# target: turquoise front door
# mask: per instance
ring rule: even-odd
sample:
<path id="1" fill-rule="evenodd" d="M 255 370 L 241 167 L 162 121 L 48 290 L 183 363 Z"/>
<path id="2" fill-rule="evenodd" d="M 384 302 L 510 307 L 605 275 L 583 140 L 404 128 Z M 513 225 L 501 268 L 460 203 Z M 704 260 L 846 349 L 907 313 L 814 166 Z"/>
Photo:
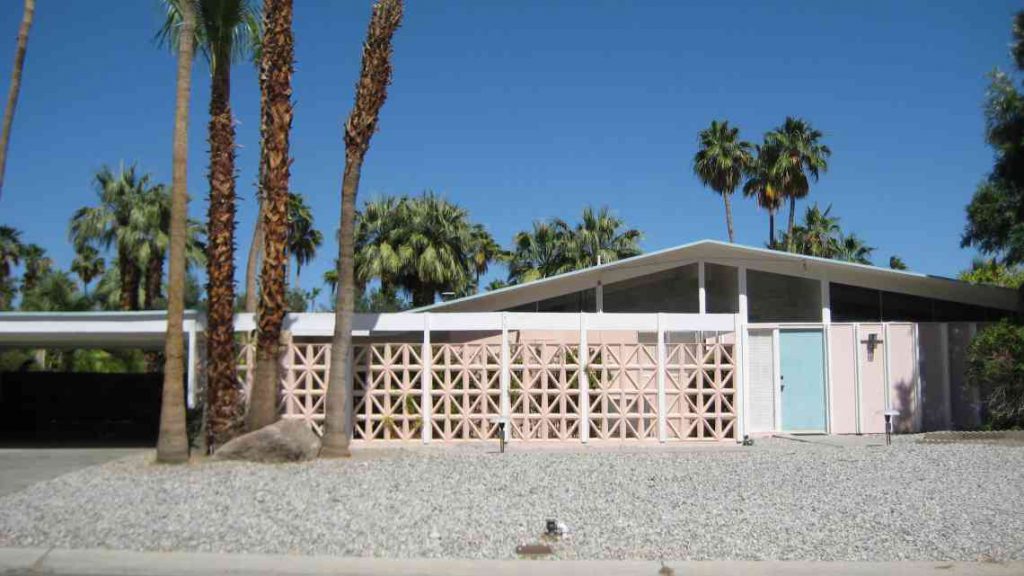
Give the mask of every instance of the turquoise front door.
<path id="1" fill-rule="evenodd" d="M 782 430 L 792 432 L 826 432 L 826 416 L 823 353 L 823 336 L 821 330 L 781 330 L 779 334 L 780 342 L 780 373 Z"/>

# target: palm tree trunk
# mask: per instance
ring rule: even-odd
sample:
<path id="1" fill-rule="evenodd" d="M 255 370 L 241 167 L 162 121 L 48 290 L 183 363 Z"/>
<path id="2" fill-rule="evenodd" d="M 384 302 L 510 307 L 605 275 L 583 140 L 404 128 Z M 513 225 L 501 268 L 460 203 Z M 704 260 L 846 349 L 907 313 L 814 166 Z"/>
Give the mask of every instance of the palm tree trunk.
<path id="1" fill-rule="evenodd" d="M 262 259 L 264 242 L 262 221 L 263 217 L 263 204 L 262 193 L 259 202 L 259 208 L 248 255 L 246 270 L 245 297 L 245 311 L 248 313 L 255 313 L 257 309 L 258 298 L 256 276 L 258 268 Z"/>
<path id="2" fill-rule="evenodd" d="M 722 194 L 725 208 L 726 219 L 729 242 L 734 244 L 734 229 L 729 194 Z"/>
<path id="3" fill-rule="evenodd" d="M 208 293 L 208 324 L 207 331 L 208 443 L 210 447 L 215 447 L 227 441 L 238 431 L 242 407 L 236 373 L 236 354 L 234 336 L 234 288 L 235 170 L 235 134 L 230 104 L 230 71 L 225 59 L 217 58 L 211 85 L 209 135 L 210 157 L 207 261 Z"/>
<path id="4" fill-rule="evenodd" d="M 775 230 L 775 210 L 769 210 L 769 246 L 774 249 L 776 245 Z"/>
<path id="5" fill-rule="evenodd" d="M 122 310 L 129 311 L 139 310 L 139 296 L 140 272 L 137 265 L 130 255 L 128 250 L 119 250 L 118 263 L 120 275 L 121 292 L 120 297 L 120 302 Z"/>
<path id="6" fill-rule="evenodd" d="M 262 178 L 264 253 L 258 314 L 258 344 L 247 428 L 254 430 L 273 423 L 277 418 L 277 392 L 281 329 L 287 308 L 287 216 L 290 163 L 289 150 L 289 134 L 292 121 L 291 80 L 293 65 L 292 0 L 265 0 L 264 5 L 264 32 L 261 67 L 261 88 L 263 92 L 261 164 L 260 171 Z"/>
<path id="7" fill-rule="evenodd" d="M 188 207 L 187 185 L 187 135 L 191 79 L 194 45 L 190 42 L 183 42 L 179 45 L 173 149 L 172 195 L 171 200 L 167 324 L 164 354 L 165 358 L 160 421 L 156 461 L 164 463 L 182 463 L 188 460 L 188 444 L 184 398 L 184 348 L 183 325 L 185 278 L 185 256 Z M 182 38 L 190 38 L 194 35 L 195 18 L 191 3 L 182 2 Z"/>
<path id="8" fill-rule="evenodd" d="M 163 256 L 152 255 L 147 262 L 144 286 L 144 309 L 149 310 L 155 309 L 157 302 L 161 296 L 163 273 Z"/>
<path id="9" fill-rule="evenodd" d="M 789 200 L 790 200 L 789 212 L 787 230 L 787 251 L 792 251 L 793 247 L 793 232 L 795 221 L 795 208 L 796 200 L 795 196 L 790 196 Z"/>
<path id="10" fill-rule="evenodd" d="M 25 0 L 24 4 L 23 17 L 19 30 L 14 64 L 11 75 L 11 82 L 3 119 L 2 132 L 0 132 L 0 194 L 1 196 L 4 179 L 8 147 L 13 119 L 20 91 L 20 87 L 28 38 L 33 19 L 35 0 Z"/>
<path id="11" fill-rule="evenodd" d="M 350 360 L 352 353 L 352 330 L 355 294 L 354 259 L 356 197 L 364 159 L 377 125 L 380 110 L 386 100 L 387 87 L 391 79 L 392 36 L 401 22 L 403 9 L 402 0 L 378 0 L 373 8 L 366 40 L 363 45 L 362 65 L 353 108 L 345 124 L 346 157 L 342 183 L 338 265 L 337 272 L 339 284 L 335 309 L 335 324 L 331 351 L 330 372 L 325 401 L 325 424 L 320 456 L 327 458 L 346 457 L 350 455 L 349 447 L 352 430 L 353 371 Z"/>

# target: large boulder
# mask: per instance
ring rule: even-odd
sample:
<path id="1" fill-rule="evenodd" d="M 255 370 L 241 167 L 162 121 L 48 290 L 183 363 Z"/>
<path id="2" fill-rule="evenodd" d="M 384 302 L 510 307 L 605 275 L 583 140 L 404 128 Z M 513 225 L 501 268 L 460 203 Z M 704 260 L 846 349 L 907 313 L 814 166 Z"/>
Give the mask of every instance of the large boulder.
<path id="1" fill-rule="evenodd" d="M 306 461 L 316 457 L 320 449 L 320 440 L 307 423 L 300 420 L 282 419 L 275 423 L 231 440 L 215 451 L 212 457 L 216 460 L 239 460 L 270 463 Z"/>

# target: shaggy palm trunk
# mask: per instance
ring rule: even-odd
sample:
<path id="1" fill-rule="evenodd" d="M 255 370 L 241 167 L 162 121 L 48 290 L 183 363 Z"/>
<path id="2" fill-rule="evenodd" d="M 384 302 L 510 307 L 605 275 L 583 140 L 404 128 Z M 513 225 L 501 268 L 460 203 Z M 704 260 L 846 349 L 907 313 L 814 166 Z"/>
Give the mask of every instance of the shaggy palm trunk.
<path id="1" fill-rule="evenodd" d="M 194 45 L 190 42 L 183 42 L 179 45 L 173 151 L 167 318 L 167 328 L 164 353 L 165 360 L 157 454 L 157 461 L 164 463 L 182 463 L 188 460 L 188 444 L 184 395 L 184 345 L 183 328 L 187 215 L 187 134 L 190 90 Z M 186 2 L 182 4 L 182 37 L 189 38 L 194 34 L 195 18 L 191 4 Z"/>
<path id="2" fill-rule="evenodd" d="M 212 448 L 224 443 L 238 431 L 242 407 L 236 373 L 236 355 L 234 337 L 234 291 L 235 169 L 234 126 L 229 102 L 230 92 L 230 73 L 226 58 L 218 58 L 213 74 L 211 89 L 209 135 L 210 154 L 207 262 L 208 290 L 207 364 L 208 444 Z"/>
<path id="3" fill-rule="evenodd" d="M 734 242 L 734 229 L 733 220 L 729 195 L 728 193 L 721 194 L 724 202 L 728 236 L 730 244 Z"/>
<path id="4" fill-rule="evenodd" d="M 775 210 L 769 210 L 769 246 L 774 249 L 776 245 L 775 230 Z"/>
<path id="5" fill-rule="evenodd" d="M 34 0 L 24 0 L 23 18 L 18 32 L 16 53 L 11 75 L 11 82 L 3 119 L 2 132 L 0 132 L 0 196 L 2 192 L 10 134 L 18 98 L 20 93 L 20 87 L 29 32 L 32 24 L 35 4 Z"/>
<path id="6" fill-rule="evenodd" d="M 293 65 L 292 0 L 264 0 L 264 33 L 261 68 L 261 83 L 263 107 L 261 125 L 264 129 L 261 158 L 264 252 L 261 274 L 259 307 L 258 342 L 248 422 L 249 429 L 254 430 L 272 423 L 277 419 L 277 397 L 279 344 L 282 325 L 286 310 L 288 208 L 289 158 L 289 134 L 292 120 L 291 79 Z"/>
<path id="7" fill-rule="evenodd" d="M 154 256 L 149 258 L 146 264 L 146 268 L 144 286 L 143 303 L 144 309 L 149 310 L 155 309 L 161 296 L 163 273 L 163 257 Z"/>
<path id="8" fill-rule="evenodd" d="M 362 165 L 372 137 L 377 128 L 379 112 L 387 98 L 387 87 L 391 79 L 392 38 L 401 21 L 403 8 L 401 0 L 380 0 L 374 5 L 366 40 L 363 46 L 362 65 L 353 108 L 345 124 L 346 157 L 342 183 L 339 239 L 338 280 L 335 313 L 335 324 L 331 350 L 330 373 L 325 402 L 326 409 L 320 457 L 333 458 L 349 456 L 352 427 L 352 380 L 353 372 L 350 361 L 352 350 L 351 334 L 353 321 L 355 294 L 354 257 L 356 200 Z"/>
<path id="9" fill-rule="evenodd" d="M 796 200 L 795 196 L 790 196 L 789 201 L 790 201 L 787 231 L 787 251 L 793 251 L 793 231 L 795 223 L 795 210 Z"/>
<path id="10" fill-rule="evenodd" d="M 139 288 L 141 279 L 139 269 L 136 263 L 130 256 L 127 250 L 119 250 L 118 263 L 120 279 L 120 303 L 122 310 L 129 311 L 139 310 Z"/>

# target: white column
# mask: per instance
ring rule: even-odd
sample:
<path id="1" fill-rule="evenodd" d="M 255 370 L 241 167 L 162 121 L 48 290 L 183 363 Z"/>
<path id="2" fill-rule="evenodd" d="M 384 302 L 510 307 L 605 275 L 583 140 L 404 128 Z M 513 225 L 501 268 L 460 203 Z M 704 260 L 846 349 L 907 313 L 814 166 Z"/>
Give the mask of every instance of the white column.
<path id="1" fill-rule="evenodd" d="M 698 290 L 699 312 L 701 314 L 706 314 L 706 294 L 705 265 L 705 261 L 698 261 Z"/>
<path id="2" fill-rule="evenodd" d="M 510 439 L 511 433 L 510 379 L 510 356 L 507 313 L 502 313 L 502 327 L 500 361 L 501 365 L 500 372 L 500 404 L 501 416 L 505 421 L 505 427 L 504 434 L 506 442 Z"/>
<path id="3" fill-rule="evenodd" d="M 923 413 L 924 409 L 922 395 L 922 375 L 920 351 L 919 328 L 919 323 L 913 323 L 914 360 L 915 396 L 913 405 L 914 415 L 914 432 L 921 432 L 923 429 Z"/>
<path id="4" fill-rule="evenodd" d="M 739 296 L 738 311 L 741 318 L 741 322 L 745 325 L 749 322 L 748 312 L 747 291 L 747 268 L 742 266 L 738 268 L 738 292 Z"/>
<path id="5" fill-rule="evenodd" d="M 665 386 L 666 357 L 665 340 L 665 335 L 663 325 L 663 313 L 657 313 L 657 322 L 656 356 L 657 368 L 656 378 L 657 394 L 657 405 L 658 413 L 657 428 L 659 441 L 664 443 L 667 439 L 667 406 Z"/>
<path id="6" fill-rule="evenodd" d="M 601 313 L 603 312 L 603 283 L 600 281 L 598 281 L 595 291 L 596 308 L 596 312 Z"/>
<path id="7" fill-rule="evenodd" d="M 196 407 L 196 395 L 195 380 L 196 362 L 197 358 L 196 353 L 197 346 L 196 339 L 196 321 L 192 319 L 189 323 L 188 335 L 187 364 L 187 402 L 188 408 L 192 409 Z"/>
<path id="8" fill-rule="evenodd" d="M 746 384 L 745 380 L 746 376 L 745 364 L 744 335 L 746 327 L 737 313 L 734 317 L 734 340 L 735 340 L 733 357 L 734 367 L 734 386 L 736 390 L 736 395 L 733 401 L 735 409 L 738 413 L 735 425 L 738 429 L 737 434 L 737 441 L 742 442 L 746 431 L 746 412 L 745 408 Z"/>
<path id="9" fill-rule="evenodd" d="M 885 410 L 892 410 L 890 394 L 890 384 L 891 380 L 890 371 L 890 353 L 889 330 L 889 323 L 885 322 L 882 325 L 883 368 L 884 372 L 883 379 L 885 390 L 884 399 L 885 397 Z"/>
<path id="10" fill-rule="evenodd" d="M 581 313 L 579 316 L 579 348 L 578 356 L 579 370 L 578 375 L 579 395 L 578 397 L 580 422 L 579 427 L 581 441 L 585 443 L 589 441 L 589 384 L 586 370 L 587 368 L 589 354 L 587 344 L 586 315 Z"/>
<path id="11" fill-rule="evenodd" d="M 431 421 L 432 405 L 431 387 L 432 375 L 432 353 L 430 335 L 430 313 L 423 313 L 423 335 L 421 351 L 421 409 L 423 421 L 421 429 L 421 435 L 423 443 L 430 443 L 432 436 L 432 425 Z"/>
<path id="12" fill-rule="evenodd" d="M 821 280 L 820 284 L 821 286 L 821 304 L 822 308 L 821 313 L 821 321 L 825 324 L 831 323 L 832 319 L 831 315 L 830 296 L 830 282 L 827 280 Z"/>

